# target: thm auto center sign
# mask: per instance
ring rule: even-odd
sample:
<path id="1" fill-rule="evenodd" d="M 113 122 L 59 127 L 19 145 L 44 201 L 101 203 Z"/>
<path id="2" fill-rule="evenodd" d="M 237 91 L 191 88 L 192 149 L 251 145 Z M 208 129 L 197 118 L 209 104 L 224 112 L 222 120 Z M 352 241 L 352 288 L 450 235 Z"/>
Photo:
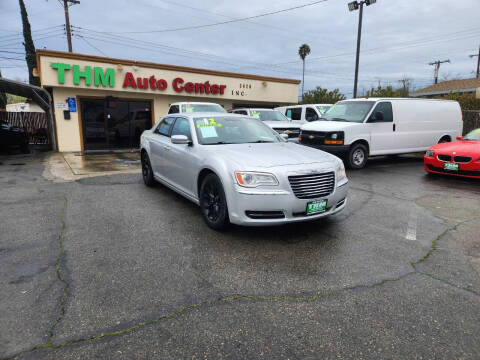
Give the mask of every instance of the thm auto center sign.
<path id="1" fill-rule="evenodd" d="M 116 79 L 116 73 L 114 68 L 108 68 L 85 66 L 81 69 L 79 65 L 55 62 L 50 64 L 51 68 L 57 71 L 57 80 L 58 84 L 64 84 L 66 76 L 72 76 L 72 81 L 74 85 L 81 85 L 82 80 L 86 86 L 92 86 L 92 82 L 95 87 L 115 87 Z M 223 84 L 212 84 L 208 81 L 202 82 L 186 82 L 182 77 L 177 77 L 172 80 L 171 85 L 174 91 L 178 93 L 204 94 L 219 95 L 224 95 L 227 86 Z M 126 72 L 122 80 L 122 87 L 125 89 L 149 89 L 157 91 L 163 91 L 167 89 L 170 84 L 164 79 L 157 79 L 154 74 L 149 77 L 136 77 L 130 72 Z"/>

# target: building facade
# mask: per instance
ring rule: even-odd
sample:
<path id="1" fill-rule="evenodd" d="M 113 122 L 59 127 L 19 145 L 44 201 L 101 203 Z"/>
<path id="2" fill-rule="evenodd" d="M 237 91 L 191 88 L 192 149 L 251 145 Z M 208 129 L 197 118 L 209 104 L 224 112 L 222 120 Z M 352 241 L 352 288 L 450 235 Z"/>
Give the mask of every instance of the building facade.
<path id="1" fill-rule="evenodd" d="M 56 138 L 59 151 L 79 151 L 121 149 L 130 149 L 138 147 L 140 134 L 166 114 L 171 103 L 182 101 L 203 101 L 219 103 L 227 110 L 242 106 L 270 107 L 297 103 L 299 80 L 276 78 L 151 63 L 45 50 L 37 50 L 37 64 L 41 85 L 51 93 L 53 100 Z"/>

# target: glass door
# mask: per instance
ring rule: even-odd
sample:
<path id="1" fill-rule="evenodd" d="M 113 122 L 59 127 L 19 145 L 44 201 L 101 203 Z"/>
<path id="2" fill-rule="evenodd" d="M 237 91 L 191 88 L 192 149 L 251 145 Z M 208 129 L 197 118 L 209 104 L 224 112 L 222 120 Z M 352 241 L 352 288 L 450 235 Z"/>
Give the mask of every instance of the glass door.
<path id="1" fill-rule="evenodd" d="M 81 108 L 81 114 L 84 145 L 84 150 L 99 150 L 108 149 L 108 145 L 107 140 L 105 124 L 104 104 L 104 100 L 100 99 L 91 99 L 87 100 L 80 100 Z"/>

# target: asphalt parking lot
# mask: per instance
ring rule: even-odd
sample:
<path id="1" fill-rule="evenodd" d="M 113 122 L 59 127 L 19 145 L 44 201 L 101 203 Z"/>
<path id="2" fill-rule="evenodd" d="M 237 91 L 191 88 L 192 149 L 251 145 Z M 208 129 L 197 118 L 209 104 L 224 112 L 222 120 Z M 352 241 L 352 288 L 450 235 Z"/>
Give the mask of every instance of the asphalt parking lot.
<path id="1" fill-rule="evenodd" d="M 280 227 L 262 228 L 233 227 L 222 233 L 211 231 L 204 223 L 197 207 L 165 187 L 146 188 L 139 173 L 86 178 L 76 181 L 53 182 L 44 178 L 47 153 L 32 157 L 14 156 L 0 157 L 0 358 L 39 359 L 228 358 L 291 359 L 345 358 L 480 359 L 480 181 L 429 176 L 424 173 L 422 160 L 415 157 L 382 158 L 371 161 L 364 170 L 347 173 L 350 179 L 349 201 L 345 211 L 329 219 Z"/>

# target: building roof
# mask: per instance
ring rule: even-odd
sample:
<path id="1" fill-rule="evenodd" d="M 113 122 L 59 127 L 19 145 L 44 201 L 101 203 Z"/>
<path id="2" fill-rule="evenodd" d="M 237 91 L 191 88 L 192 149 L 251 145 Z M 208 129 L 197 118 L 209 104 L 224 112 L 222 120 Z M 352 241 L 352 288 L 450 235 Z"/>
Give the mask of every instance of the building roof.
<path id="1" fill-rule="evenodd" d="M 264 81 L 268 81 L 281 83 L 300 84 L 300 80 L 247 74 L 212 70 L 188 67 L 140 61 L 120 59 L 90 55 L 49 50 L 37 50 L 37 64 L 40 64 L 38 57 L 44 56 L 82 60 L 108 63 L 142 67 L 186 72 L 222 76 L 227 77 L 240 78 Z"/>
<path id="2" fill-rule="evenodd" d="M 470 78 L 468 79 L 464 79 L 444 81 L 413 92 L 411 95 L 416 96 L 437 95 L 446 94 L 452 92 L 475 92 L 477 88 L 480 88 L 480 78 Z"/>

